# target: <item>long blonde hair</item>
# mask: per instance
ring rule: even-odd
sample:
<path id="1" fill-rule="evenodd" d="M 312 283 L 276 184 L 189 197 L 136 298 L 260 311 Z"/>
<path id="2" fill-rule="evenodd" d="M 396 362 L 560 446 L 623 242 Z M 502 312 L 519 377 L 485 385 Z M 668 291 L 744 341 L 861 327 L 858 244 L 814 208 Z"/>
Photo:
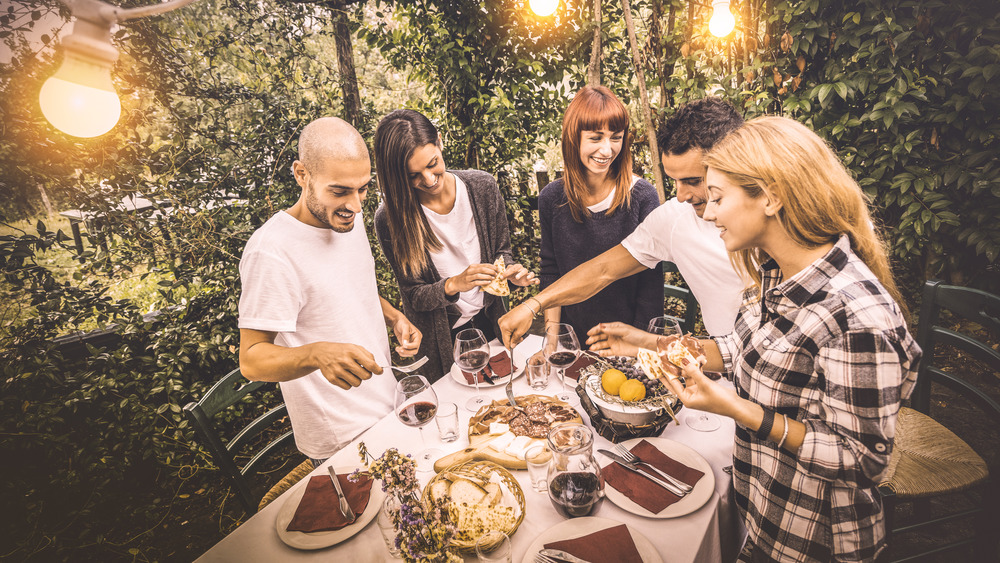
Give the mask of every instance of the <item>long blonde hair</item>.
<path id="1" fill-rule="evenodd" d="M 810 248 L 836 242 L 842 233 L 849 237 L 851 248 L 876 276 L 902 310 L 906 310 L 891 271 L 885 243 L 874 226 L 868 207 L 868 199 L 831 148 L 814 132 L 794 120 L 782 117 L 761 117 L 749 121 L 718 143 L 704 158 L 705 165 L 726 175 L 730 180 L 744 189 L 750 197 L 759 197 L 765 188 L 783 203 L 776 217 L 786 233 L 799 245 Z M 736 268 L 759 288 L 761 284 L 760 265 L 769 258 L 760 248 L 738 250 L 732 257 Z"/>

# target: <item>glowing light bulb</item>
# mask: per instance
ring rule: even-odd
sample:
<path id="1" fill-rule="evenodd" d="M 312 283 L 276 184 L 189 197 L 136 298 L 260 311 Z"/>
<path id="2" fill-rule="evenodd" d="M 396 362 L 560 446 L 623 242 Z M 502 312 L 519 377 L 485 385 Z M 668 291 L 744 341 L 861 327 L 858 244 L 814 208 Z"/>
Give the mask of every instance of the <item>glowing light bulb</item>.
<path id="1" fill-rule="evenodd" d="M 97 28 L 79 20 L 74 27 L 74 33 L 63 40 L 64 60 L 58 71 L 43 84 L 39 97 L 42 113 L 52 125 L 70 135 L 87 138 L 102 135 L 115 126 L 121 116 L 121 104 L 111 79 L 111 69 L 118 55 L 117 51 L 110 43 L 109 28 L 101 26 Z"/>
<path id="2" fill-rule="evenodd" d="M 541 17 L 545 17 L 549 16 L 555 12 L 559 4 L 559 0 L 529 0 L 529 6 L 534 13 Z"/>
<path id="3" fill-rule="evenodd" d="M 730 2 L 727 0 L 715 0 L 713 3 L 713 13 L 709 22 L 709 31 L 717 37 L 724 37 L 731 33 L 735 27 L 735 19 L 733 15 L 730 11 Z"/>

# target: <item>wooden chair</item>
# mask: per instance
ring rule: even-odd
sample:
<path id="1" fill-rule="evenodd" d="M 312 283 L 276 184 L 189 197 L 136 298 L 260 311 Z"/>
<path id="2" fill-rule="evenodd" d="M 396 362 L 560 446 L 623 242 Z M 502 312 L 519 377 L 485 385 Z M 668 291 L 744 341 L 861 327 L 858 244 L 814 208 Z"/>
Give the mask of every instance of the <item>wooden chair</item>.
<path id="1" fill-rule="evenodd" d="M 972 321 L 981 325 L 995 338 L 1000 332 L 1000 297 L 974 289 L 945 285 L 933 279 L 925 284 L 916 339 L 923 352 L 916 385 L 910 400 L 910 408 L 902 407 L 898 418 L 894 445 L 886 480 L 878 486 L 883 499 L 892 561 L 911 561 L 970 545 L 974 545 L 977 561 L 998 561 L 997 539 L 1000 498 L 996 477 L 990 480 L 990 469 L 984 459 L 965 442 L 930 416 L 930 393 L 932 384 L 943 385 L 983 411 L 992 429 L 1000 428 L 1000 406 L 979 388 L 965 380 L 962 373 L 949 373 L 934 364 L 935 347 L 940 344 L 950 346 L 982 362 L 1000 376 L 1000 355 L 995 348 L 970 336 L 938 325 L 941 311 L 950 311 L 956 320 Z M 964 518 L 975 525 L 976 537 L 960 539 L 899 560 L 897 551 L 899 534 L 939 528 L 942 524 Z M 930 515 L 930 498 L 959 493 L 970 496 L 974 507 L 936 516 Z M 915 521 L 896 528 L 894 514 L 897 504 L 914 502 Z"/>
<path id="2" fill-rule="evenodd" d="M 231 439 L 224 443 L 212 420 L 221 412 L 230 408 L 248 394 L 270 384 L 262 382 L 248 382 L 237 369 L 230 372 L 209 389 L 199 401 L 187 404 L 184 408 L 185 414 L 196 431 L 202 446 L 209 450 L 213 459 L 225 475 L 247 513 L 253 513 L 262 508 L 313 470 L 312 462 L 307 459 L 290 472 L 267 492 L 261 499 L 252 492 L 250 478 L 260 471 L 264 463 L 293 443 L 293 433 L 284 420 L 287 416 L 287 408 L 283 403 L 258 416 L 244 427 Z M 272 439 L 262 438 L 266 442 L 241 469 L 237 464 L 235 455 L 254 443 L 259 436 L 268 431 L 280 433 Z"/>
<path id="3" fill-rule="evenodd" d="M 664 296 L 680 299 L 685 305 L 684 317 L 680 321 L 681 329 L 685 332 L 693 332 L 699 313 L 699 306 L 697 301 L 693 294 L 689 289 L 669 284 L 664 282 Z M 672 272 L 680 274 L 676 265 L 671 262 L 663 261 L 662 264 L 664 273 Z"/>

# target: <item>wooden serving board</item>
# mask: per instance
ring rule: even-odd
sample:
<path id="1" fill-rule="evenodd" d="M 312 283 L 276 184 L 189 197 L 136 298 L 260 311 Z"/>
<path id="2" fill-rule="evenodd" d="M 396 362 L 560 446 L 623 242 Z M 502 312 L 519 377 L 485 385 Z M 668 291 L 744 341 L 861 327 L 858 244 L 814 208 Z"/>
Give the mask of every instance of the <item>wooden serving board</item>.
<path id="1" fill-rule="evenodd" d="M 486 460 L 509 469 L 526 469 L 526 462 L 522 459 L 504 452 L 499 452 L 488 447 L 488 443 L 499 436 L 494 435 L 474 433 L 473 422 L 475 416 L 470 420 L 469 439 L 470 443 L 469 447 L 445 456 L 437 460 L 434 465 L 435 472 L 439 472 L 455 464 L 471 461 Z M 535 395 L 514 397 L 519 405 L 540 400 L 575 410 L 571 405 L 549 396 Z M 584 423 L 578 412 L 576 417 L 566 422 L 573 422 Z M 508 405 L 508 401 L 495 401 L 495 404 Z M 545 439 L 534 439 L 533 442 L 545 443 Z M 482 410 L 488 408 L 493 405 L 487 405 Z"/>

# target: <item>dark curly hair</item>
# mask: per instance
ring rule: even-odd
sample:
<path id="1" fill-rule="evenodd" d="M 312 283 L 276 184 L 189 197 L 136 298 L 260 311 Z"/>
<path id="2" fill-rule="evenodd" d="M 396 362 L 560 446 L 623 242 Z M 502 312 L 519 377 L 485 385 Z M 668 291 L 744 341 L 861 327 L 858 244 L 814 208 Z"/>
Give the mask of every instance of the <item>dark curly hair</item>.
<path id="1" fill-rule="evenodd" d="M 743 125 L 744 119 L 730 103 L 715 97 L 706 97 L 683 105 L 670 117 L 661 123 L 657 133 L 657 141 L 662 154 L 682 154 L 696 147 L 706 152 L 728 134 Z"/>

